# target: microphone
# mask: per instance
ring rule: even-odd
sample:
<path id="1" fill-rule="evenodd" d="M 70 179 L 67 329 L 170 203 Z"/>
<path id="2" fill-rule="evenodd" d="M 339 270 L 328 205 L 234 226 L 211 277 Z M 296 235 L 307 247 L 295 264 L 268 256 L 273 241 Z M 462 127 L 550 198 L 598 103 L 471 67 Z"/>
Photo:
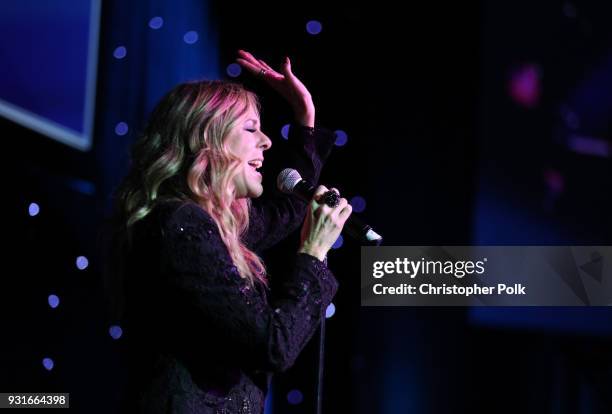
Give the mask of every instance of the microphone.
<path id="1" fill-rule="evenodd" d="M 312 200 L 316 189 L 311 183 L 303 179 L 296 169 L 287 168 L 280 172 L 277 178 L 277 187 L 282 193 L 293 194 L 308 202 Z M 344 225 L 343 231 L 361 243 L 368 245 L 380 245 L 382 241 L 382 237 L 373 230 L 372 227 L 362 222 L 355 214 L 351 214 Z"/>

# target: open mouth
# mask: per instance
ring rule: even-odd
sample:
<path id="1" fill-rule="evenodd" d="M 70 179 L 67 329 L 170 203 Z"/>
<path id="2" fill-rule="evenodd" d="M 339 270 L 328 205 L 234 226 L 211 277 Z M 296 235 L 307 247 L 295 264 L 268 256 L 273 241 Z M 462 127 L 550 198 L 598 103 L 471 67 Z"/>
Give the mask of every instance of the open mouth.
<path id="1" fill-rule="evenodd" d="M 262 168 L 263 164 L 263 159 L 256 159 L 248 161 L 249 166 L 253 168 L 256 172 L 260 173 L 261 172 L 257 170 L 259 170 Z"/>

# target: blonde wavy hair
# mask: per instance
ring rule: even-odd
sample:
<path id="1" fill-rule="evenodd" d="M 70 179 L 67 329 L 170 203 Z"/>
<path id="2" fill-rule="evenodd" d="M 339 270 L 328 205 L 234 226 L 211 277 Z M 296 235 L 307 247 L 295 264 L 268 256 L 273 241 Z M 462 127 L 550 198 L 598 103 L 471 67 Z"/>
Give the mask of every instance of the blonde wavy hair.
<path id="1" fill-rule="evenodd" d="M 235 189 L 232 183 L 233 177 L 239 172 L 240 160 L 229 152 L 225 145 L 225 139 L 240 117 L 252 107 L 258 114 L 260 107 L 256 95 L 238 84 L 224 81 L 199 81 L 180 84 L 171 90 L 157 105 L 144 132 L 133 147 L 131 170 L 117 191 L 116 206 L 128 240 L 128 246 L 133 225 L 147 216 L 158 203 L 169 200 L 192 200 L 201 206 L 217 224 L 221 237 L 242 277 L 248 279 L 252 287 L 257 280 L 267 286 L 266 270 L 262 260 L 241 241 L 249 225 L 250 198 L 235 198 Z"/>

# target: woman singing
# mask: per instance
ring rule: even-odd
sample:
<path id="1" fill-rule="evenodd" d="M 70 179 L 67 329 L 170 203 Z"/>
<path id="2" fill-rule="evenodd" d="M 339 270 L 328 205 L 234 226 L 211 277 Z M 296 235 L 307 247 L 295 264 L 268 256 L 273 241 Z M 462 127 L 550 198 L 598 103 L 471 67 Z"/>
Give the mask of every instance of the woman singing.
<path id="1" fill-rule="evenodd" d="M 114 246 L 122 265 L 122 283 L 125 292 L 124 335 L 129 347 L 130 378 L 124 410 L 130 413 L 262 413 L 271 373 L 287 370 L 313 335 L 339 284 L 323 261 L 351 212 L 351 207 L 343 197 L 335 208 L 320 201 L 328 189 L 320 185 L 310 205 L 286 194 L 267 201 L 257 199 L 263 191 L 260 168 L 272 142 L 261 130 L 257 96 L 237 84 L 223 81 L 201 81 L 178 85 L 161 100 L 152 114 L 145 131 L 134 146 L 131 170 L 117 192 L 117 235 Z M 315 109 L 309 92 L 291 70 L 290 62 L 286 58 L 279 73 L 247 52 L 240 51 L 238 61 L 245 69 L 264 80 L 287 100 L 296 116 L 288 140 L 295 154 L 294 167 L 309 181 L 315 183 L 335 140 L 332 133 L 315 127 Z M 264 264 L 258 254 L 298 228 L 302 221 L 301 240 L 292 268 L 274 276 L 281 280 L 270 290 Z"/>

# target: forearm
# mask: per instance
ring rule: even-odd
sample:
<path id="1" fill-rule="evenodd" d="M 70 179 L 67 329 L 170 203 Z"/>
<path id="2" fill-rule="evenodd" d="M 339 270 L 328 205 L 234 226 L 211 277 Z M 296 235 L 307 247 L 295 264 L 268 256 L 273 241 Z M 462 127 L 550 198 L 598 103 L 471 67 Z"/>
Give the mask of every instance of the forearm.
<path id="1" fill-rule="evenodd" d="M 295 111 L 295 120 L 297 124 L 308 127 L 314 128 L 315 124 L 315 112 L 314 105 L 310 107 L 305 107 L 305 109 Z"/>

